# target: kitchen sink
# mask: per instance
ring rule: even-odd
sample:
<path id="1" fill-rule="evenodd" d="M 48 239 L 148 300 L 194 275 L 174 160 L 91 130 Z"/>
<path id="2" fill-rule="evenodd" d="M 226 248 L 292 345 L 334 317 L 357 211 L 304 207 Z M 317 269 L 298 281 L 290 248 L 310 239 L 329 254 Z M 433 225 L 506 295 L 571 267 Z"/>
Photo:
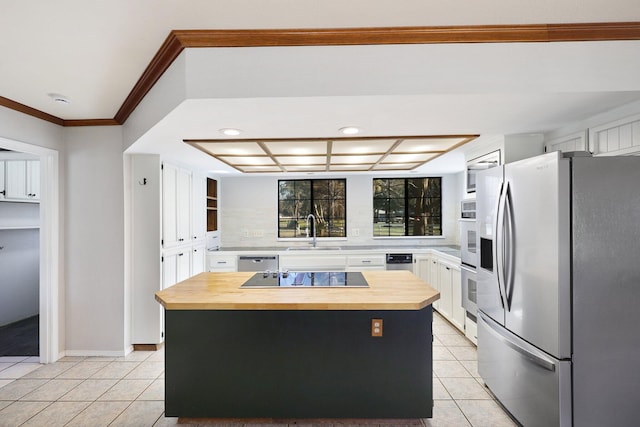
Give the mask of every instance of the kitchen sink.
<path id="1" fill-rule="evenodd" d="M 309 246 L 296 246 L 292 247 L 289 247 L 285 250 L 290 251 L 306 251 L 325 250 L 341 250 L 341 247 L 335 246 L 315 246 L 317 247 Z"/>

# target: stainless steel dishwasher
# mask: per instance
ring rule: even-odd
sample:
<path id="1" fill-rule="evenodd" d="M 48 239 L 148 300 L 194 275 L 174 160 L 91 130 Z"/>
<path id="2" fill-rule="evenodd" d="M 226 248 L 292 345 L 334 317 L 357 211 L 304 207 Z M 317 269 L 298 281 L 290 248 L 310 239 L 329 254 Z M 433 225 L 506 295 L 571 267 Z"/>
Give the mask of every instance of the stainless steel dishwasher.
<path id="1" fill-rule="evenodd" d="M 257 272 L 269 270 L 270 271 L 278 271 L 278 256 L 276 255 L 263 256 L 251 255 L 242 255 L 238 257 L 238 264 L 237 268 L 239 272 Z"/>

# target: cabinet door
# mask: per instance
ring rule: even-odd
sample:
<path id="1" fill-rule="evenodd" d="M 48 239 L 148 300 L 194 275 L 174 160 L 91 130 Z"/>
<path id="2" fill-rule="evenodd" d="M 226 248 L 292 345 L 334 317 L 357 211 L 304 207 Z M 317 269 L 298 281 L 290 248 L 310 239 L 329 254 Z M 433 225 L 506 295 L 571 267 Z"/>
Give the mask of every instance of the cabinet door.
<path id="1" fill-rule="evenodd" d="M 27 175 L 26 170 L 27 162 L 24 160 L 7 160 L 5 163 L 6 170 L 5 193 L 5 199 L 22 200 L 28 200 L 27 191 Z"/>
<path id="2" fill-rule="evenodd" d="M 465 328 L 465 320 L 466 314 L 465 310 L 462 306 L 462 286 L 460 268 L 456 266 L 452 266 L 451 273 L 452 271 L 452 315 L 451 322 L 459 329 L 464 332 Z"/>
<path id="3" fill-rule="evenodd" d="M 178 256 L 177 251 L 173 253 L 166 254 L 163 256 L 162 267 L 162 288 L 164 289 L 174 285 L 178 282 L 177 275 L 177 270 Z"/>
<path id="4" fill-rule="evenodd" d="M 413 273 L 428 284 L 433 287 L 433 286 L 430 282 L 429 272 L 431 259 L 428 256 L 416 255 L 415 254 L 414 259 Z"/>
<path id="5" fill-rule="evenodd" d="M 32 200 L 40 200 L 40 160 L 28 160 L 26 163 L 26 181 L 27 197 Z"/>
<path id="6" fill-rule="evenodd" d="M 196 275 L 205 271 L 205 245 L 198 245 L 193 248 L 191 256 L 191 276 Z"/>
<path id="7" fill-rule="evenodd" d="M 178 249 L 167 253 L 163 256 L 163 264 L 162 268 L 163 272 L 163 288 L 169 287 L 175 284 L 191 277 L 191 248 Z"/>
<path id="8" fill-rule="evenodd" d="M 5 199 L 6 190 L 5 183 L 5 161 L 0 161 L 0 200 L 1 200 Z"/>
<path id="9" fill-rule="evenodd" d="M 206 193 L 205 189 L 206 183 L 206 178 L 197 175 L 193 175 L 192 180 L 192 238 L 195 243 L 204 242 L 206 230 Z"/>
<path id="10" fill-rule="evenodd" d="M 191 249 L 185 249 L 178 252 L 177 257 L 177 283 L 187 279 L 191 277 Z"/>
<path id="11" fill-rule="evenodd" d="M 439 280 L 439 264 L 437 259 L 430 257 L 429 259 L 430 265 L 429 263 L 428 278 L 429 278 L 428 282 L 430 286 L 441 292 Z M 442 294 L 440 299 L 433 303 L 433 307 L 438 310 L 440 306 L 442 298 Z"/>
<path id="12" fill-rule="evenodd" d="M 439 281 L 441 297 L 439 307 L 439 312 L 448 319 L 452 319 L 452 268 L 448 263 L 439 262 Z"/>
<path id="13" fill-rule="evenodd" d="M 191 174 L 188 170 L 179 169 L 177 172 L 176 206 L 177 212 L 177 235 L 179 244 L 189 243 L 192 240 L 191 227 Z"/>
<path id="14" fill-rule="evenodd" d="M 162 172 L 162 239 L 164 248 L 169 248 L 178 245 L 177 214 L 177 201 L 176 197 L 177 187 L 177 179 L 178 169 L 172 165 L 164 164 Z"/>

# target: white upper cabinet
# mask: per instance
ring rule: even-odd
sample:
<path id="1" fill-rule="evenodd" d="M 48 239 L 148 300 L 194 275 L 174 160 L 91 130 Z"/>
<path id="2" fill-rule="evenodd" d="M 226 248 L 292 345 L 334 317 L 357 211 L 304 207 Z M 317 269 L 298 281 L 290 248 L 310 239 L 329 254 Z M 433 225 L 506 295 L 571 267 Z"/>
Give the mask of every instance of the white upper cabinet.
<path id="1" fill-rule="evenodd" d="M 177 207 L 177 182 L 178 168 L 168 164 L 164 164 L 162 171 L 162 242 L 164 248 L 169 248 L 178 245 L 178 230 Z"/>
<path id="2" fill-rule="evenodd" d="M 4 161 L 0 161 L 0 201 L 5 199 L 6 190 L 5 183 L 5 163 Z"/>
<path id="3" fill-rule="evenodd" d="M 192 209 L 191 205 L 192 199 L 191 172 L 166 163 L 164 163 L 162 173 L 162 239 L 164 248 L 168 248 L 191 243 L 193 238 L 192 233 L 192 220 L 191 215 Z"/>
<path id="4" fill-rule="evenodd" d="M 622 119 L 591 128 L 589 130 L 589 150 L 595 155 L 608 155 L 608 156 L 636 154 L 640 152 L 640 114 Z"/>
<path id="5" fill-rule="evenodd" d="M 176 203 L 177 201 L 177 231 L 178 241 L 182 244 L 190 242 L 192 239 L 191 226 L 191 199 L 191 172 L 183 169 L 179 169 L 177 176 Z"/>
<path id="6" fill-rule="evenodd" d="M 588 133 L 584 131 L 579 132 L 552 139 L 545 142 L 545 152 L 559 151 L 563 152 L 582 151 L 588 151 L 587 138 Z"/>
<path id="7" fill-rule="evenodd" d="M 8 201 L 39 202 L 40 198 L 40 164 L 39 160 L 5 160 L 0 162 L 2 163 L 0 183 L 1 187 L 0 190 L 2 199 Z"/>

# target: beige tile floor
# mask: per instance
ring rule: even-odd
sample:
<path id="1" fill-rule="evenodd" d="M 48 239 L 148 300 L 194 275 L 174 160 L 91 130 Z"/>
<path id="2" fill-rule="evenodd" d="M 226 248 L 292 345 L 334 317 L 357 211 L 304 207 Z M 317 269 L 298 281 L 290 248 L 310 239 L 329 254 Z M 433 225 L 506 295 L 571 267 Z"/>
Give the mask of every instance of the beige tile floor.
<path id="1" fill-rule="evenodd" d="M 58 426 L 127 426 L 136 427 L 177 425 L 177 418 L 164 418 L 164 351 L 154 352 L 134 352 L 123 358 L 83 357 L 66 357 L 53 364 L 40 365 L 37 358 L 17 357 L 0 357 L 0 427 L 35 426 L 53 427 Z M 476 349 L 468 340 L 436 313 L 434 319 L 434 418 L 422 420 L 423 425 L 431 427 L 495 427 L 515 425 L 484 387 L 477 372 Z M 287 424 L 267 424 L 245 423 L 245 426 L 284 426 Z M 242 423 L 231 423 L 224 426 L 242 426 Z M 325 427 L 331 424 L 320 424 Z M 294 425 L 300 427 L 303 423 Z"/>

